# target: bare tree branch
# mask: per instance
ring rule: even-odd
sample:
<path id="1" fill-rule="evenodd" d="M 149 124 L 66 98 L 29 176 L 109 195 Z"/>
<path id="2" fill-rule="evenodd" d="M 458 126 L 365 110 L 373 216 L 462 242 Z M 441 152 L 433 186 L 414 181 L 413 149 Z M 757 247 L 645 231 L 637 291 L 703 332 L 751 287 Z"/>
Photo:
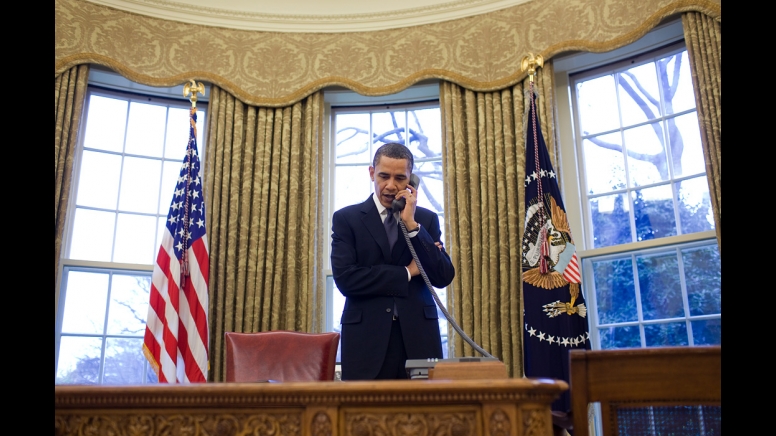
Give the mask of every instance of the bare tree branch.
<path id="1" fill-rule="evenodd" d="M 648 120 L 656 119 L 656 116 L 650 107 L 644 100 L 623 77 L 623 75 L 627 75 L 635 82 L 637 86 L 644 94 L 649 101 L 653 101 L 654 99 L 641 85 L 635 77 L 631 73 L 627 72 L 619 75 L 619 82 L 622 87 L 643 112 Z M 665 149 L 665 146 L 662 127 L 661 123 L 652 123 L 650 124 L 661 144 L 661 148 Z M 659 102 L 655 104 L 659 106 Z"/>
<path id="2" fill-rule="evenodd" d="M 641 85 L 640 81 L 636 78 L 634 74 L 629 71 L 625 71 L 620 74 L 620 83 L 624 86 L 626 82 L 622 79 L 622 75 L 629 77 L 634 83 L 638 89 L 649 102 L 658 107 L 660 105 L 659 101 L 655 98 Z M 644 112 L 649 120 L 655 117 L 650 108 L 647 109 L 649 110 Z M 631 97 L 635 96 L 630 92 L 628 92 Z"/>

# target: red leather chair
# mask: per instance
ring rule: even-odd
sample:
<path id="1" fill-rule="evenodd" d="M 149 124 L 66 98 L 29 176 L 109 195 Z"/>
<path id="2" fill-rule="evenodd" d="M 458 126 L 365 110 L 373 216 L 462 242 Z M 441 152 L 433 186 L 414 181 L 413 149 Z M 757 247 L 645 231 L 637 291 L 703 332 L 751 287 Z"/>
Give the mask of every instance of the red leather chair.
<path id="1" fill-rule="evenodd" d="M 279 330 L 273 331 L 250 333 L 225 332 L 226 350 L 226 382 L 246 382 L 269 381 L 289 382 L 296 381 L 334 381 L 336 360 L 340 334 L 335 332 L 323 333 L 311 333 Z"/>

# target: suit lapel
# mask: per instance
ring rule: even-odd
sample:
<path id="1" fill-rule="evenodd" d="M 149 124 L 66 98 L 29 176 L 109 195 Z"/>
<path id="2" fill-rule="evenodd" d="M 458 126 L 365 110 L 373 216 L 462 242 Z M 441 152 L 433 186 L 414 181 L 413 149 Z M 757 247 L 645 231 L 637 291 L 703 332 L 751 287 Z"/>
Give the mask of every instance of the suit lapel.
<path id="1" fill-rule="evenodd" d="M 375 205 L 371 195 L 366 201 L 362 203 L 361 208 L 362 215 L 361 219 L 365 227 L 381 248 L 385 262 L 391 262 L 391 254 L 389 249 L 389 245 L 386 233 L 380 216 Z"/>

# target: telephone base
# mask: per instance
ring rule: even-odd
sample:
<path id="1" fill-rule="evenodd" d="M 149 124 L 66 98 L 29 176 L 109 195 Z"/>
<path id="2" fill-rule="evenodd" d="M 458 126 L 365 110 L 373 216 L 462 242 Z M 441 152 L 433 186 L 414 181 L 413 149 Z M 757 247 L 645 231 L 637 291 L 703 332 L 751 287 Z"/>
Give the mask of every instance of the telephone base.
<path id="1" fill-rule="evenodd" d="M 431 374 L 438 363 L 449 364 L 463 364 L 487 362 L 490 363 L 501 363 L 497 358 L 491 357 L 461 357 L 457 358 L 441 359 L 436 358 L 420 359 L 408 359 L 405 364 L 406 371 L 409 379 L 416 380 L 420 380 L 429 379 L 430 372 Z M 474 366 L 470 368 L 476 371 L 478 367 Z M 494 377 L 498 379 L 503 377 Z M 482 377 L 473 377 L 476 378 L 484 378 Z M 484 377 L 487 378 L 495 378 L 493 377 Z"/>

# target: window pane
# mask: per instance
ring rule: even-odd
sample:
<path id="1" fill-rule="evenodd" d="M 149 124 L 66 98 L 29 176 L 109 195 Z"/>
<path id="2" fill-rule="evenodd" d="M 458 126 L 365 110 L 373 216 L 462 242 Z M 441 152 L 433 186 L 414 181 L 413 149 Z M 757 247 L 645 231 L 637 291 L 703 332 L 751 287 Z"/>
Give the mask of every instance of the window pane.
<path id="1" fill-rule="evenodd" d="M 437 311 L 442 342 L 443 358 L 447 359 L 449 354 L 448 347 L 448 321 L 441 309 L 437 305 Z M 447 306 L 447 297 L 446 288 L 441 289 L 434 287 L 434 289 L 442 303 L 445 305 L 445 310 L 450 312 Z"/>
<path id="2" fill-rule="evenodd" d="M 637 263 L 643 318 L 649 320 L 677 317 L 685 317 L 677 258 L 675 251 L 666 254 L 643 256 L 637 256 Z"/>
<path id="3" fill-rule="evenodd" d="M 670 236 L 675 236 L 677 233 L 672 191 L 670 185 L 665 185 L 656 187 L 634 191 L 633 193 L 634 215 L 636 227 L 636 236 L 638 241 L 655 239 Z"/>
<path id="4" fill-rule="evenodd" d="M 167 128 L 165 141 L 164 156 L 166 159 L 170 159 L 182 162 L 189 139 L 190 129 L 190 117 L 188 109 L 178 108 L 169 108 L 167 116 Z M 200 125 L 201 111 L 197 112 L 197 134 L 201 134 Z"/>
<path id="5" fill-rule="evenodd" d="M 606 261 L 596 261 L 592 263 L 593 268 L 597 307 L 599 324 L 606 324 L 631 321 L 637 321 L 638 317 L 632 259 L 628 258 Z"/>
<path id="6" fill-rule="evenodd" d="M 692 82 L 690 67 L 687 51 L 686 50 L 669 57 L 659 60 L 657 64 L 661 71 L 661 76 L 665 77 L 663 80 L 671 83 L 671 88 L 664 91 L 670 93 L 673 97 L 665 100 L 665 108 L 667 114 L 671 114 L 694 108 L 696 107 L 695 98 Z M 675 83 L 673 79 L 675 69 L 678 64 L 680 73 L 678 79 Z"/>
<path id="7" fill-rule="evenodd" d="M 75 337 L 63 336 L 60 341 L 59 352 L 59 356 L 57 366 L 56 384 L 98 384 L 99 380 L 102 340 L 101 338 L 79 337 Z"/>
<path id="8" fill-rule="evenodd" d="M 109 310 L 109 317 L 107 329 L 107 334 L 118 335 L 130 335 L 143 336 L 145 329 L 146 319 L 149 302 L 151 279 L 150 275 L 132 275 L 114 274 L 112 277 L 111 296 Z"/>
<path id="9" fill-rule="evenodd" d="M 580 125 L 580 129 L 583 135 L 592 134 L 615 129 L 619 127 L 619 118 L 617 100 L 614 79 L 614 75 L 608 75 L 578 83 L 577 86 L 577 93 Z"/>
<path id="10" fill-rule="evenodd" d="M 338 210 L 345 206 L 362 202 L 366 200 L 372 191 L 373 185 L 370 181 L 369 174 L 367 166 L 337 166 L 335 172 L 335 210 Z"/>
<path id="11" fill-rule="evenodd" d="M 711 319 L 709 320 L 704 320 L 692 321 L 691 323 L 694 345 L 721 345 L 721 319 Z"/>
<path id="12" fill-rule="evenodd" d="M 153 213 L 157 212 L 161 171 L 161 160 L 127 157 L 124 160 L 119 201 L 119 209 L 130 212 Z"/>
<path id="13" fill-rule="evenodd" d="M 142 352 L 143 339 L 139 338 L 135 339 L 125 338 L 107 338 L 106 343 L 103 384 L 112 385 L 142 384 L 144 379 L 144 375 L 146 368 L 146 360 Z"/>
<path id="14" fill-rule="evenodd" d="M 327 280 L 327 288 L 331 290 L 332 304 L 330 315 L 332 320 L 332 331 L 339 333 L 342 331 L 341 318 L 345 302 L 345 298 L 338 289 L 332 277 L 328 275 Z M 338 348 L 336 360 L 337 362 L 341 362 L 341 344 Z"/>
<path id="15" fill-rule="evenodd" d="M 182 156 L 180 161 L 164 161 L 163 166 L 163 171 L 158 213 L 165 216 L 169 213 L 174 195 L 177 185 L 178 178 L 180 174 L 183 159 Z"/>
<path id="16" fill-rule="evenodd" d="M 147 362 L 146 363 L 146 384 L 158 384 L 159 382 L 158 377 L 156 374 Z"/>
<path id="17" fill-rule="evenodd" d="M 442 212 L 444 208 L 444 185 L 441 162 L 440 161 L 422 163 L 413 170 L 414 174 L 418 175 L 420 182 L 418 193 L 418 205 L 429 209 L 436 212 Z"/>
<path id="18" fill-rule="evenodd" d="M 614 195 L 606 196 L 595 198 L 590 200 L 590 209 L 593 232 L 593 243 L 595 248 L 604 247 L 632 242 L 629 209 L 629 202 L 627 198 L 624 194 L 618 194 Z"/>
<path id="19" fill-rule="evenodd" d="M 119 180 L 122 158 L 118 155 L 84 150 L 81 159 L 79 180 L 78 184 L 77 205 L 91 207 L 114 209 L 117 204 Z"/>
<path id="20" fill-rule="evenodd" d="M 599 329 L 599 336 L 601 347 L 601 349 L 609 349 L 636 348 L 641 347 L 640 335 L 638 326 L 626 326 L 624 327 L 611 327 Z"/>
<path id="21" fill-rule="evenodd" d="M 154 244 L 153 259 L 148 263 L 155 263 L 157 258 L 159 248 L 162 242 L 164 234 L 167 230 L 166 223 L 168 218 L 164 217 L 159 217 L 157 221 L 157 228 L 156 239 Z"/>
<path id="22" fill-rule="evenodd" d="M 130 105 L 126 146 L 125 153 L 153 157 L 161 157 L 163 153 L 163 148 L 165 136 L 165 128 L 167 121 L 166 116 L 167 108 L 163 106 L 133 102 Z"/>
<path id="23" fill-rule="evenodd" d="M 379 112 L 372 114 L 373 143 L 380 145 L 385 143 L 394 142 L 406 145 L 405 120 L 405 113 L 402 109 L 401 111 Z"/>
<path id="24" fill-rule="evenodd" d="M 716 244 L 705 247 L 681 250 L 689 305 L 690 316 L 717 314 L 721 314 L 721 268 L 719 251 Z"/>
<path id="25" fill-rule="evenodd" d="M 441 114 L 439 108 L 424 109 L 408 111 L 408 119 L 410 138 L 410 142 L 409 147 L 412 151 L 415 158 L 422 158 L 441 157 L 442 149 L 441 130 Z"/>
<path id="26" fill-rule="evenodd" d="M 358 114 L 338 114 L 335 119 L 335 123 L 337 131 L 336 136 L 336 163 L 367 163 L 371 164 L 369 130 L 370 117 L 368 113 L 362 113 Z"/>
<path id="27" fill-rule="evenodd" d="M 65 293 L 65 305 L 61 333 L 103 334 L 104 330 L 108 291 L 109 274 L 74 271 L 68 271 L 67 276 L 67 285 Z"/>
<path id="28" fill-rule="evenodd" d="M 685 346 L 689 345 L 686 323 L 684 322 L 671 323 L 652 325 L 647 325 L 644 327 L 646 344 L 647 347 L 672 346 Z"/>
<path id="29" fill-rule="evenodd" d="M 629 174 L 631 186 L 642 186 L 668 180 L 670 176 L 667 163 L 667 158 L 663 144 L 663 131 L 661 123 L 653 123 L 624 131 L 624 135 L 627 152 Z"/>
<path id="30" fill-rule="evenodd" d="M 697 178 L 690 179 L 677 183 L 679 210 L 680 221 L 681 221 L 682 234 L 686 234 L 711 230 L 715 228 L 712 208 L 708 188 L 708 182 L 705 175 Z"/>
<path id="31" fill-rule="evenodd" d="M 584 140 L 583 145 L 585 168 L 585 179 L 587 186 L 587 192 L 591 195 L 610 192 L 614 190 L 625 188 L 625 166 L 622 153 L 622 142 L 620 132 L 596 137 L 592 137 Z"/>
<path id="32" fill-rule="evenodd" d="M 114 262 L 145 264 L 150 264 L 154 258 L 155 247 L 154 247 L 157 230 L 157 218 L 153 216 L 147 216 L 119 213 L 117 221 L 115 247 L 113 257 Z"/>
<path id="33" fill-rule="evenodd" d="M 124 145 L 124 136 L 126 125 L 126 117 L 128 105 L 128 101 L 104 97 L 96 95 L 91 95 L 89 101 L 86 130 L 84 140 L 84 147 L 117 152 L 123 151 Z"/>
<path id="34" fill-rule="evenodd" d="M 623 127 L 655 119 L 661 115 L 659 104 L 660 99 L 656 73 L 655 64 L 651 62 L 630 69 L 618 74 L 619 96 Z"/>
<path id="35" fill-rule="evenodd" d="M 111 257 L 113 242 L 113 236 L 116 214 L 111 212 L 105 212 L 77 208 L 75 214 L 71 242 L 69 258 L 74 259 L 101 261 L 111 262 Z"/>
<path id="36" fill-rule="evenodd" d="M 674 118 L 667 119 L 669 138 L 671 146 L 674 173 L 676 177 L 685 175 L 700 174 L 705 173 L 706 170 L 701 141 L 700 131 L 696 111 Z"/>

